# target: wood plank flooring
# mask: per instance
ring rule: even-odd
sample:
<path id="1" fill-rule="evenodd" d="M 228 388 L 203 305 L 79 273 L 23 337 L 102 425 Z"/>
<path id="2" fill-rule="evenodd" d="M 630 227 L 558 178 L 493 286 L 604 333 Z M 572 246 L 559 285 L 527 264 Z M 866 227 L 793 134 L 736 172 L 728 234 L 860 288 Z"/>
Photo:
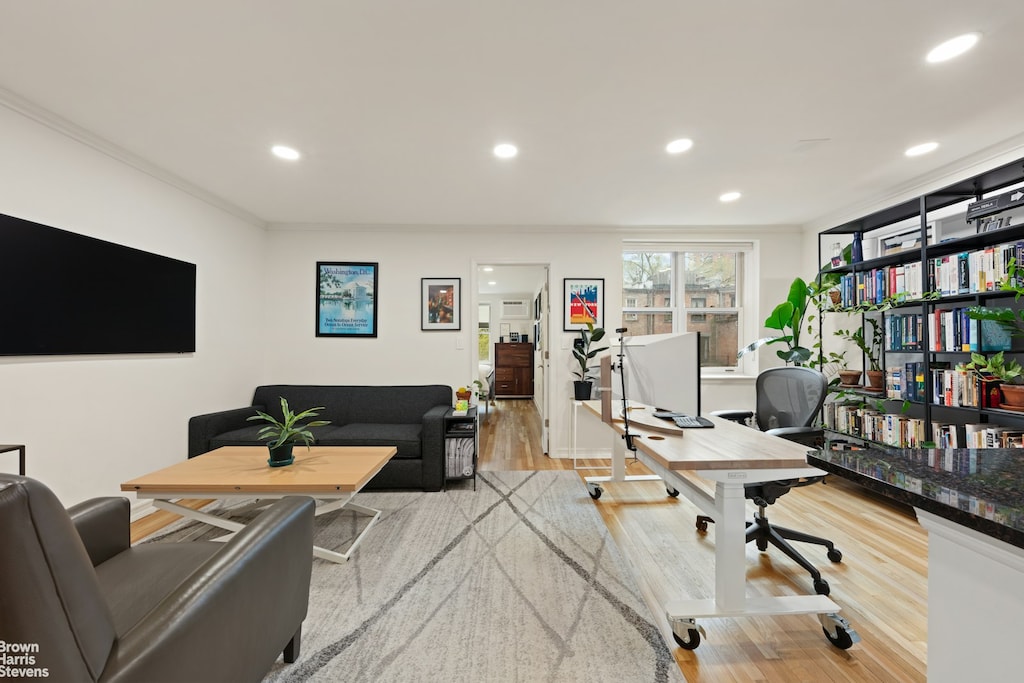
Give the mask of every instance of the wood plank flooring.
<path id="1" fill-rule="evenodd" d="M 831 596 L 863 639 L 846 652 L 827 643 L 815 615 L 701 620 L 707 636 L 695 651 L 673 648 L 676 660 L 689 683 L 898 682 L 925 682 L 927 638 L 927 536 L 912 514 L 833 476 L 827 484 L 795 489 L 768 510 L 771 521 L 832 539 L 844 554 L 843 563 L 829 563 L 822 549 L 798 545 L 831 585 Z M 695 507 L 683 499 L 668 498 L 660 482 L 605 483 L 603 496 L 594 503 L 630 562 L 648 602 L 656 607 L 676 597 L 711 597 L 714 563 L 714 524 L 705 536 L 694 530 Z M 573 469 L 573 460 L 548 458 L 540 449 L 540 420 L 531 400 L 498 400 L 480 426 L 480 470 Z M 764 553 L 747 546 L 748 595 L 786 595 L 812 592 L 810 577 L 798 566 L 775 550 Z M 147 534 L 177 517 L 160 511 L 132 525 L 132 540 Z M 652 609 L 671 647 L 675 645 L 662 609 Z M 608 465 L 607 461 L 580 459 L 577 467 Z M 629 465 L 629 473 L 648 473 L 638 461 Z M 604 473 L 580 470 L 582 476 Z"/>
<path id="2" fill-rule="evenodd" d="M 909 512 L 838 478 L 830 477 L 827 484 L 796 489 L 768 509 L 771 521 L 830 538 L 845 555 L 841 564 L 828 562 L 823 549 L 797 544 L 831 585 L 831 597 L 863 639 L 846 652 L 827 643 L 815 615 L 702 620 L 707 636 L 695 651 L 674 650 L 678 665 L 690 683 L 715 682 L 925 681 L 927 630 L 927 535 Z M 668 498 L 660 481 L 604 484 L 604 494 L 595 504 L 630 561 L 649 603 L 660 605 L 676 597 L 712 598 L 714 562 L 714 530 L 700 535 L 693 526 L 697 508 L 685 500 Z M 539 418 L 531 402 L 505 400 L 492 407 L 481 432 L 480 469 L 573 469 L 572 461 L 539 455 Z M 759 552 L 751 544 L 747 549 L 748 595 L 788 595 L 812 592 L 810 577 L 797 565 L 777 551 Z M 662 610 L 655 610 L 669 644 L 675 646 Z M 629 473 L 647 473 L 641 462 L 630 464 Z M 601 461 L 580 461 L 580 465 L 601 465 Z"/>

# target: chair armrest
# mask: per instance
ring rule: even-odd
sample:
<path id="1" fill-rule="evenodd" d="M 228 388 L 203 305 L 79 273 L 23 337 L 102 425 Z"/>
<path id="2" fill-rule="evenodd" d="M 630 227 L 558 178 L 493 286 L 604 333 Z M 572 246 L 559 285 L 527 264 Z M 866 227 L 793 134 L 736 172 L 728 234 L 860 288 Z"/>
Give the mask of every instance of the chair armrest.
<path id="1" fill-rule="evenodd" d="M 753 411 L 733 410 L 719 410 L 710 412 L 710 415 L 722 418 L 728 420 L 745 424 L 752 419 L 754 414 Z"/>
<path id="2" fill-rule="evenodd" d="M 130 544 L 130 510 L 128 498 L 119 497 L 107 497 L 88 500 L 73 506 L 67 511 L 86 549 L 94 567 L 129 548 Z"/>
<path id="3" fill-rule="evenodd" d="M 421 434 L 421 449 L 423 480 L 422 484 L 425 491 L 438 491 L 442 489 L 444 484 L 445 458 L 444 452 L 444 418 L 452 408 L 447 405 L 438 405 L 429 409 L 423 416 Z"/>
<path id="4" fill-rule="evenodd" d="M 117 641 L 103 674 L 103 681 L 260 680 L 299 629 L 307 613 L 312 561 L 314 502 L 310 497 L 292 496 L 276 502 L 241 531 Z"/>
<path id="5" fill-rule="evenodd" d="M 771 429 L 765 431 L 765 433 L 816 448 L 821 448 L 824 444 L 824 432 L 821 428 L 807 427 L 780 427 Z"/>
<path id="6" fill-rule="evenodd" d="M 209 445 L 212 438 L 220 434 L 237 429 L 241 429 L 247 426 L 247 418 L 256 414 L 257 410 L 265 411 L 265 407 L 261 405 L 254 405 L 245 407 L 201 415 L 190 418 L 188 426 L 188 459 L 210 451 Z"/>

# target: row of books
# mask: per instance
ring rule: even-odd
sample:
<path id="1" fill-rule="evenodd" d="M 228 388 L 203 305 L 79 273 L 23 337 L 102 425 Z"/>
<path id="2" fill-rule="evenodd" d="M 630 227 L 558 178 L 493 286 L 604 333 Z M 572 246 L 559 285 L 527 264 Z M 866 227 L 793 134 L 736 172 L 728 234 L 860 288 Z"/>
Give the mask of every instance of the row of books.
<path id="1" fill-rule="evenodd" d="M 935 405 L 957 407 L 990 408 L 998 408 L 1001 402 L 1001 395 L 997 385 L 981 381 L 977 374 L 968 370 L 958 370 L 951 368 L 948 362 L 933 363 L 929 384 L 925 382 L 924 362 L 910 362 L 900 366 L 888 366 L 885 372 L 885 396 L 890 399 L 917 402 L 929 402 Z"/>
<path id="2" fill-rule="evenodd" d="M 931 311 L 928 315 L 931 351 L 976 352 L 986 352 L 1007 351 L 1011 349 L 1011 332 L 996 321 L 981 321 L 969 318 L 967 308 L 955 308 Z"/>
<path id="3" fill-rule="evenodd" d="M 919 261 L 898 265 L 887 266 L 843 275 L 839 287 L 842 308 L 865 304 L 876 304 L 888 299 L 900 301 L 921 299 L 925 292 L 936 292 L 943 296 L 994 291 L 1007 279 L 1011 262 L 1024 263 L 1024 240 L 927 259 L 924 265 Z"/>
<path id="4" fill-rule="evenodd" d="M 825 425 L 827 429 L 878 443 L 901 448 L 922 448 L 928 440 L 937 448 L 966 448 L 975 449 L 998 448 L 1024 448 L 1024 430 L 986 423 L 961 424 L 932 421 L 930 434 L 926 429 L 926 422 L 922 419 L 898 414 L 884 413 L 863 404 L 832 403 L 827 405 L 824 414 Z"/>

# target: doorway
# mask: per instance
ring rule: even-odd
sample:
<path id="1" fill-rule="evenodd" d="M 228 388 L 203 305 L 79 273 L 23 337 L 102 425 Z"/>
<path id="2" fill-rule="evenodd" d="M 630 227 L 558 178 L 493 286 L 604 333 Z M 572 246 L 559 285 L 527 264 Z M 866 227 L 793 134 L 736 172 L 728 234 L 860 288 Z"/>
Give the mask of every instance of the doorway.
<path id="1" fill-rule="evenodd" d="M 478 261 L 475 268 L 473 324 L 479 334 L 473 355 L 481 376 L 490 375 L 494 380 L 496 398 L 503 400 L 528 401 L 539 414 L 541 425 L 541 448 L 545 454 L 549 453 L 550 395 L 550 342 L 549 267 L 548 263 L 494 262 Z M 529 368 L 520 367 L 528 363 Z"/>

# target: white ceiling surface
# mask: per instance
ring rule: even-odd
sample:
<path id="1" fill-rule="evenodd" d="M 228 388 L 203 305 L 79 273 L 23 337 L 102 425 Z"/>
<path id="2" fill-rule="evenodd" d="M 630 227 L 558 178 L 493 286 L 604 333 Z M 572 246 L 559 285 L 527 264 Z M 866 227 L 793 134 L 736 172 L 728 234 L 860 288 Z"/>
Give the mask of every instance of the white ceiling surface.
<path id="1" fill-rule="evenodd" d="M 1018 84 L 1024 62 L 1024 3 L 1019 0 L 868 0 L 840 2 L 741 0 L 706 2 L 675 0 L 404 0 L 147 0 L 34 0 L 0 5 L 0 102 L 116 148 L 261 222 L 272 224 L 361 225 L 508 225 L 575 226 L 799 224 L 885 196 L 985 153 L 1010 149 L 1024 140 L 1024 89 Z M 963 58 L 941 65 L 927 65 L 922 57 L 936 43 L 971 29 L 985 34 L 981 43 Z M 305 155 L 300 163 L 281 163 L 266 152 L 275 143 L 291 144 Z M 907 160 L 904 148 L 931 139 L 943 145 L 932 155 Z M 501 140 L 518 144 L 519 158 L 499 162 L 490 151 Z M 679 136 L 696 141 L 691 152 L 670 158 L 663 146 Z M 734 188 L 744 193 L 741 201 L 723 206 L 718 194 Z"/>

